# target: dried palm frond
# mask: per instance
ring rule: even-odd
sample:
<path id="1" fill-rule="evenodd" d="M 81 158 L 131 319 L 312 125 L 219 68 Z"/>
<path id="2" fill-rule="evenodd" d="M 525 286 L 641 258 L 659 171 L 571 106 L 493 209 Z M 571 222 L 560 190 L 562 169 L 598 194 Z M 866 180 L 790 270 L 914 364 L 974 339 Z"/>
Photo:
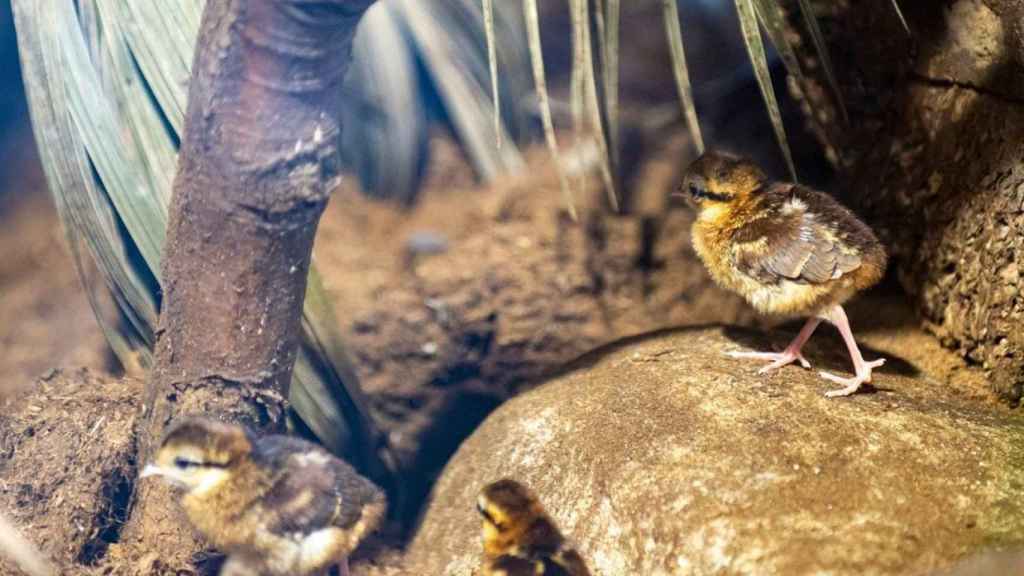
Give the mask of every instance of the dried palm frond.
<path id="1" fill-rule="evenodd" d="M 781 149 L 788 169 L 793 180 L 797 180 L 797 174 L 782 122 L 782 116 L 774 92 L 771 80 L 765 49 L 761 37 L 756 12 L 752 0 L 735 0 L 736 6 L 745 46 L 747 50 L 772 123 L 776 138 Z"/>
<path id="2" fill-rule="evenodd" d="M 698 154 L 703 153 L 704 149 L 704 144 L 696 112 L 688 69 L 686 62 L 678 11 L 677 0 L 663 0 L 665 25 L 673 64 L 673 69 L 679 98 L 691 137 L 694 142 Z"/>
<path id="3" fill-rule="evenodd" d="M 899 5 L 898 0 L 892 0 L 892 4 L 895 12 L 904 30 L 908 36 L 912 36 L 912 32 L 905 18 Z"/>
<path id="4" fill-rule="evenodd" d="M 550 101 L 543 59 L 543 53 L 541 43 L 539 19 L 536 0 L 523 0 L 523 7 L 525 15 L 532 66 L 545 138 L 548 148 L 554 159 L 561 189 L 571 218 L 575 221 L 578 217 L 573 198 L 563 164 L 560 158 L 558 145 L 553 125 Z"/>
<path id="5" fill-rule="evenodd" d="M 599 30 L 598 39 L 601 54 L 604 96 L 598 103 L 601 112 L 596 117 L 606 119 L 608 154 L 612 160 L 618 157 L 618 94 L 619 0 L 596 0 L 592 9 L 586 0 L 569 0 L 574 42 L 573 70 L 570 85 L 570 102 L 576 126 L 581 125 L 585 114 L 587 68 L 592 65 L 593 54 L 588 51 L 584 37 L 587 19 L 586 11 L 593 9 Z M 771 80 L 767 56 L 758 23 L 763 24 L 770 40 L 778 51 L 788 73 L 799 79 L 803 75 L 793 48 L 784 32 L 785 18 L 781 0 L 734 0 L 741 27 L 741 35 L 765 103 L 779 146 L 792 177 L 796 179 L 796 172 L 782 120 L 782 116 Z M 684 52 L 677 0 L 662 0 L 666 31 L 682 112 L 698 152 L 702 151 L 703 144 Z M 799 0 L 800 9 L 827 82 L 831 88 L 841 114 L 846 118 L 846 111 L 820 28 L 807 0 Z M 540 61 L 542 51 L 539 35 L 529 34 L 529 48 L 535 61 Z M 524 0 L 523 6 L 529 22 L 536 17 L 536 0 Z M 541 103 L 541 116 L 550 115 L 549 104 Z M 548 136 L 549 147 L 556 154 L 553 134 Z M 896 0 L 893 5 L 901 21 L 906 26 Z M 609 165 L 603 157 L 598 166 L 603 170 Z"/>
<path id="6" fill-rule="evenodd" d="M 354 44 L 354 59 L 342 104 L 345 121 L 344 150 L 349 167 L 358 175 L 364 191 L 375 197 L 398 199 L 407 205 L 415 200 L 428 154 L 427 141 L 429 123 L 439 119 L 451 128 L 477 175 L 485 181 L 523 166 L 517 145 L 534 136 L 527 105 L 533 86 L 530 80 L 529 55 L 525 49 L 525 25 L 523 12 L 505 1 L 482 4 L 482 0 L 379 0 L 361 21 Z"/>

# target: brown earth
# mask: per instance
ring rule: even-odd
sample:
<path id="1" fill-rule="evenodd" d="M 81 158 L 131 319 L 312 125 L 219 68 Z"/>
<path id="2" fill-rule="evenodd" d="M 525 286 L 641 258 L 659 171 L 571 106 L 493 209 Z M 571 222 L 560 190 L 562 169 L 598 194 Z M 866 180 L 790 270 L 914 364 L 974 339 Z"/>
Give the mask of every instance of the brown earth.
<path id="1" fill-rule="evenodd" d="M 0 508 L 28 539 L 61 565 L 93 565 L 105 556 L 110 545 L 117 541 L 121 524 L 126 520 L 136 477 L 135 442 L 142 383 L 131 379 L 117 380 L 84 370 L 52 371 L 29 389 L 18 392 L 4 403 L 0 422 Z M 0 562 L 0 572 L 7 573 L 12 568 Z"/>
<path id="2" fill-rule="evenodd" d="M 4 256 L 0 260 L 0 388 L 0 397 L 21 385 L 29 384 L 36 378 L 56 366 L 87 366 L 97 368 L 112 368 L 106 345 L 67 253 L 63 234 L 52 205 L 46 196 L 34 190 L 24 190 L 20 197 L 6 196 L 0 208 L 0 244 L 6 247 Z"/>

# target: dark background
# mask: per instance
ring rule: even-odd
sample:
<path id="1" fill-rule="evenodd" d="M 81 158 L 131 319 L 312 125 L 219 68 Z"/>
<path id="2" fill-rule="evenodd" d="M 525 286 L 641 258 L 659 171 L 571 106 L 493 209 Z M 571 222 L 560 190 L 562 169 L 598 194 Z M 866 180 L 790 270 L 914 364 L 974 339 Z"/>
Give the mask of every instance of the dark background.
<path id="1" fill-rule="evenodd" d="M 31 131 L 24 90 L 21 80 L 16 38 L 10 0 L 0 0 L 0 202 L 6 202 L 15 194 L 23 194 L 41 191 L 43 187 L 41 171 Z"/>

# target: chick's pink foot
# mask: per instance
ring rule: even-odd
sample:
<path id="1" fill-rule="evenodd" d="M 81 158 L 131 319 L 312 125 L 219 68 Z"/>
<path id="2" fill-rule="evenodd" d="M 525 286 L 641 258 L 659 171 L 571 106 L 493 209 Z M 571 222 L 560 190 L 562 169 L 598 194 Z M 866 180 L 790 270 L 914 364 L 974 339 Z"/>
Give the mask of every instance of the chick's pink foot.
<path id="1" fill-rule="evenodd" d="M 810 364 L 804 357 L 801 352 L 802 347 L 810 337 L 820 322 L 821 318 L 811 318 L 805 324 L 801 330 L 784 351 L 778 353 L 764 352 L 749 352 L 735 351 L 725 352 L 729 356 L 734 358 L 753 359 L 771 362 L 759 370 L 757 374 L 763 374 L 777 369 L 797 361 L 805 368 L 810 368 Z"/>
<path id="2" fill-rule="evenodd" d="M 726 355 L 733 358 L 760 360 L 770 362 L 758 370 L 757 374 L 763 374 L 780 368 L 797 361 L 805 368 L 810 368 L 810 364 L 804 357 L 800 351 L 795 351 L 788 348 L 782 352 L 759 352 L 727 351 Z"/>
<path id="3" fill-rule="evenodd" d="M 864 361 L 862 358 L 859 365 L 855 367 L 855 377 L 845 378 L 829 373 L 823 371 L 819 373 L 821 377 L 844 386 L 843 388 L 826 392 L 825 396 L 830 398 L 846 396 L 853 394 L 859 390 L 863 384 L 871 382 L 872 376 L 872 369 L 881 366 L 885 363 L 885 358 L 872 361 Z"/>
<path id="4" fill-rule="evenodd" d="M 845 378 L 824 372 L 820 372 L 821 377 L 844 386 L 843 388 L 826 392 L 825 396 L 830 398 L 848 396 L 858 391 L 864 383 L 870 383 L 872 379 L 872 369 L 884 365 L 885 358 L 869 361 L 865 361 L 856 343 L 847 317 L 841 306 L 835 306 L 824 313 L 822 317 L 837 327 L 847 347 L 854 366 L 855 377 Z"/>

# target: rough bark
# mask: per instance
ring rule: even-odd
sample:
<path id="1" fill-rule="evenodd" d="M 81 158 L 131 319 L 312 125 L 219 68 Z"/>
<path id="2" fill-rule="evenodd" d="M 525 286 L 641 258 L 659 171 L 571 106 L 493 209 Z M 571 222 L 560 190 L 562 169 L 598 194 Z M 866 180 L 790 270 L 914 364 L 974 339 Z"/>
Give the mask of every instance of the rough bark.
<path id="1" fill-rule="evenodd" d="M 899 281 L 916 299 L 925 324 L 949 346 L 986 371 L 993 389 L 1011 402 L 1019 402 L 1024 384 L 1024 301 L 1020 294 L 1020 262 L 1024 255 L 1024 147 L 1024 51 L 1022 47 L 1022 3 L 1016 0 L 959 0 L 942 4 L 901 2 L 914 34 L 909 38 L 901 31 L 889 0 L 837 4 L 836 18 L 828 22 L 832 49 L 851 113 L 851 128 L 842 147 L 849 160 L 844 178 L 848 200 L 865 214 L 889 246 Z"/>
<path id="2" fill-rule="evenodd" d="M 174 188 L 162 273 L 164 292 L 155 364 L 147 391 L 148 419 L 139 454 L 144 459 L 167 426 L 178 414 L 200 412 L 272 429 L 282 427 L 288 387 L 299 341 L 300 317 L 314 234 L 328 195 L 339 179 L 338 104 L 341 80 L 350 60 L 351 40 L 359 18 L 373 0 L 235 0 L 206 3 L 193 69 L 185 131 Z M 181 539 L 181 562 L 194 550 L 189 532 L 157 483 L 143 483 L 129 535 L 146 542 L 152 537 Z"/>

